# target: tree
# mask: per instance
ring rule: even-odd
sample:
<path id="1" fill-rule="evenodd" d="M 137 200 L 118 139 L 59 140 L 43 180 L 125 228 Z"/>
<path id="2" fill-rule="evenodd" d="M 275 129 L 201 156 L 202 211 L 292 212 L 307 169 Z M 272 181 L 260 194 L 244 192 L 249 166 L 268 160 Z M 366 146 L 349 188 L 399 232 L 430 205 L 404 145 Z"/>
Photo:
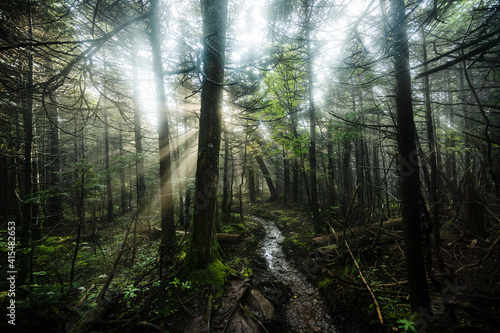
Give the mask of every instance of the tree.
<path id="1" fill-rule="evenodd" d="M 308 92 L 307 98 L 309 103 L 309 153 L 310 175 L 310 183 L 311 191 L 310 208 L 315 224 L 316 231 L 322 230 L 321 219 L 319 211 L 319 205 L 317 178 L 316 136 L 316 108 L 313 95 L 314 83 L 313 62 L 314 60 L 312 46 L 312 30 L 311 15 L 315 5 L 313 0 L 302 1 L 302 4 L 305 18 L 304 25 L 304 35 L 306 46 L 306 64 Z"/>
<path id="2" fill-rule="evenodd" d="M 415 141 L 415 125 L 413 115 L 411 81 L 409 66 L 409 54 L 405 7 L 405 0 L 391 0 L 394 32 L 393 41 L 393 54 L 395 65 L 396 93 L 395 99 L 398 124 L 399 172 L 401 199 L 401 208 L 407 272 L 409 286 L 410 304 L 413 311 L 424 311 L 429 309 L 430 302 L 422 248 L 419 204 L 418 206 L 420 192 L 418 159 Z"/>
<path id="3" fill-rule="evenodd" d="M 109 120 L 109 106 L 107 102 L 106 97 L 104 97 L 104 145 L 105 164 L 106 178 L 106 196 L 107 200 L 106 204 L 107 216 L 107 222 L 109 223 L 113 221 L 114 217 L 113 190 L 111 171 L 111 161 L 110 142 L 109 127 L 110 129 Z"/>
<path id="4" fill-rule="evenodd" d="M 437 255 L 438 268 L 440 272 L 444 272 L 444 265 L 441 252 L 439 209 L 439 199 L 438 192 L 439 188 L 438 183 L 438 176 L 437 174 L 439 166 L 438 159 L 438 147 L 435 138 L 435 133 L 433 121 L 433 116 L 431 104 L 429 76 L 424 76 L 424 97 L 428 144 L 430 155 L 429 159 L 431 172 L 430 178 L 430 196 L 433 215 L 433 224 L 435 247 L 436 257 Z M 425 27 L 422 27 L 423 57 L 424 64 L 427 62 L 427 48 Z"/>
<path id="5" fill-rule="evenodd" d="M 203 76 L 199 130 L 197 166 L 195 184 L 194 211 L 193 226 L 188 250 L 184 266 L 187 271 L 207 266 L 216 260 L 218 244 L 215 235 L 215 223 L 217 200 L 217 188 L 219 172 L 219 155 L 221 139 L 221 124 L 223 100 L 224 66 L 228 4 L 227 0 L 202 0 L 201 4 L 203 28 L 202 40 L 203 44 Z"/>
<path id="6" fill-rule="evenodd" d="M 137 206 L 139 206 L 146 192 L 146 188 L 144 172 L 143 142 L 142 125 L 142 111 L 140 102 L 138 65 L 139 67 L 138 52 L 137 44 L 132 46 L 132 73 L 133 105 L 134 132 L 135 146 L 136 175 L 137 197 Z"/>
<path id="7" fill-rule="evenodd" d="M 175 225 L 173 205 L 173 200 L 171 160 L 170 132 L 169 125 L 169 112 L 166 99 L 161 49 L 161 38 L 159 17 L 158 10 L 158 0 L 151 0 L 151 7 L 152 14 L 150 20 L 150 37 L 153 60 L 153 69 L 155 78 L 156 100 L 158 123 L 159 156 L 160 168 L 160 210 L 162 233 L 160 248 L 161 261 L 163 262 L 164 258 L 169 247 L 175 243 Z"/>
<path id="8" fill-rule="evenodd" d="M 48 182 L 51 193 L 48 204 L 49 204 L 48 211 L 49 216 L 48 217 L 49 225 L 54 226 L 58 224 L 62 219 L 63 210 L 61 190 L 62 181 L 61 172 L 60 140 L 59 119 L 59 111 L 55 97 L 51 97 L 45 104 L 45 109 L 47 117 L 49 121 L 49 136 L 50 148 L 49 153 Z M 50 61 L 47 66 L 51 65 Z"/>
<path id="9" fill-rule="evenodd" d="M 268 201 L 274 201 L 278 198 L 278 193 L 274 184 L 272 180 L 270 172 L 269 172 L 264 160 L 261 154 L 257 152 L 257 154 L 253 155 L 258 164 L 262 172 L 263 176 L 266 181 L 269 191 L 271 196 Z"/>

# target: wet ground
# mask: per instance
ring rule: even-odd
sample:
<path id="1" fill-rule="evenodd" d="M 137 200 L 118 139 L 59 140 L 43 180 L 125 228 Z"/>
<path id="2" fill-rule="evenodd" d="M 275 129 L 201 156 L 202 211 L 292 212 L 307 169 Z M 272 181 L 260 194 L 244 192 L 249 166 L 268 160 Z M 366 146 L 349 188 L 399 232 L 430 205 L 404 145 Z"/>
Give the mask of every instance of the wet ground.
<path id="1" fill-rule="evenodd" d="M 266 233 L 260 244 L 263 257 L 266 259 L 268 267 L 272 274 L 279 280 L 286 284 L 290 288 L 292 296 L 289 302 L 285 303 L 285 314 L 287 322 L 295 332 L 337 332 L 332 324 L 332 316 L 329 314 L 327 306 L 321 298 L 318 290 L 309 282 L 304 274 L 290 264 L 283 251 L 281 244 L 283 243 L 284 237 L 273 221 L 251 216 L 253 220 L 261 224 L 264 228 Z"/>

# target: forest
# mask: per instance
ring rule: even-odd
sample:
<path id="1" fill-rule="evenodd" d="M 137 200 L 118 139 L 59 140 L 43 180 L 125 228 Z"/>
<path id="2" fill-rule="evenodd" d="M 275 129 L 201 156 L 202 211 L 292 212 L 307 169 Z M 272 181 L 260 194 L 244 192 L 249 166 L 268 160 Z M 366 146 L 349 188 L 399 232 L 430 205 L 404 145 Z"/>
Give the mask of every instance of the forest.
<path id="1" fill-rule="evenodd" d="M 492 0 L 12 0 L 0 2 L 0 294 L 2 332 L 488 332 L 498 332 L 500 316 L 500 2 Z"/>

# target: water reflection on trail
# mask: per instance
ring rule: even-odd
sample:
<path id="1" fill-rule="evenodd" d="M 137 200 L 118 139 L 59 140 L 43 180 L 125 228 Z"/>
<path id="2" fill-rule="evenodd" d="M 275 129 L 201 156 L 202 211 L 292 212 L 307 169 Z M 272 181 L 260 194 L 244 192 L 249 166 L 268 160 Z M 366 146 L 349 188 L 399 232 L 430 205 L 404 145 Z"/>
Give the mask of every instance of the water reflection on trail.
<path id="1" fill-rule="evenodd" d="M 320 296 L 318 291 L 307 279 L 304 275 L 295 268 L 289 264 L 281 246 L 284 238 L 280 231 L 273 221 L 251 216 L 252 219 L 262 224 L 266 231 L 266 234 L 262 241 L 261 246 L 262 253 L 266 260 L 270 271 L 274 274 L 276 278 L 287 284 L 291 289 L 293 295 L 291 301 L 285 305 L 287 321 L 294 331 L 299 332 L 337 332 L 331 323 L 332 319 L 328 312 L 327 308 Z"/>

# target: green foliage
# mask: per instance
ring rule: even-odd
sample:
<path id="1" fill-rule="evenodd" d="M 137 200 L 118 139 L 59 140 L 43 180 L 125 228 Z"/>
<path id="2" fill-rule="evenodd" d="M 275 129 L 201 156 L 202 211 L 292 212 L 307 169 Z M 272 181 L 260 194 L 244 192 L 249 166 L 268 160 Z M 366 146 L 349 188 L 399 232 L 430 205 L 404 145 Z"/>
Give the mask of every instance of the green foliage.
<path id="1" fill-rule="evenodd" d="M 408 304 L 405 302 L 401 302 L 401 298 L 395 298 L 388 296 L 382 296 L 378 295 L 377 298 L 383 315 L 385 319 L 389 322 L 394 322 L 408 314 L 410 309 Z M 377 318 L 376 310 L 373 302 L 369 307 L 369 313 L 373 318 Z M 378 323 L 378 319 L 374 319 L 372 323 Z"/>
<path id="2" fill-rule="evenodd" d="M 283 52 L 282 59 L 272 71 L 267 72 L 264 81 L 267 91 L 269 100 L 265 108 L 262 108 L 258 116 L 266 122 L 266 126 L 272 137 L 266 147 L 269 154 L 275 154 L 282 153 L 282 148 L 288 156 L 302 158 L 306 156 L 309 144 L 309 135 L 307 130 L 301 130 L 299 121 L 298 121 L 300 113 L 308 109 L 308 93 L 306 69 L 302 54 L 288 45 Z M 276 150 L 276 144 L 280 149 Z M 261 145 L 256 145 L 253 149 Z"/>
<path id="3" fill-rule="evenodd" d="M 174 280 L 169 282 L 169 284 L 173 285 L 176 289 L 177 288 L 180 286 L 182 291 L 184 291 L 192 288 L 191 283 L 193 282 L 189 281 L 181 281 L 176 277 L 175 276 Z"/>
<path id="4" fill-rule="evenodd" d="M 133 285 L 135 284 L 130 284 L 126 286 L 122 292 L 124 296 L 123 300 L 126 302 L 127 308 L 132 308 L 132 303 L 137 296 L 137 292 L 141 290 Z"/>
<path id="5" fill-rule="evenodd" d="M 141 289 L 137 288 L 132 284 L 131 284 L 125 287 L 123 292 L 125 300 L 126 299 L 134 298 L 138 295 L 135 293 Z"/>
<path id="6" fill-rule="evenodd" d="M 181 288 L 183 291 L 186 290 L 193 288 L 191 286 L 191 281 L 185 281 L 181 283 Z"/>
<path id="7" fill-rule="evenodd" d="M 252 270 L 249 266 L 251 265 L 252 260 L 246 257 L 236 256 L 233 259 L 228 262 L 228 266 L 234 268 L 237 272 L 243 276 L 247 277 L 251 277 L 253 275 L 253 271 Z"/>
<path id="8" fill-rule="evenodd" d="M 417 333 L 417 331 L 415 327 L 415 323 L 406 319 L 400 319 L 396 322 L 399 324 L 398 328 L 402 329 L 406 332 L 411 331 Z"/>
<path id="9" fill-rule="evenodd" d="M 169 282 L 169 284 L 173 285 L 174 287 L 178 287 L 179 283 L 180 285 L 180 280 L 176 277 L 175 276 L 174 280 Z"/>
<path id="10" fill-rule="evenodd" d="M 50 198 L 51 197 L 56 194 L 53 189 L 48 189 L 46 190 L 38 191 L 38 192 L 28 195 L 24 201 L 25 203 L 29 203 L 42 204 L 47 203 Z"/>
<path id="11" fill-rule="evenodd" d="M 355 141 L 361 137 L 363 132 L 361 127 L 354 128 L 351 124 L 347 124 L 343 122 L 332 121 L 329 125 L 329 130 L 332 134 L 334 140 L 338 142 L 343 141 L 351 141 L 351 142 Z M 354 112 L 347 112 L 343 117 L 354 122 L 358 122 L 359 115 Z"/>

